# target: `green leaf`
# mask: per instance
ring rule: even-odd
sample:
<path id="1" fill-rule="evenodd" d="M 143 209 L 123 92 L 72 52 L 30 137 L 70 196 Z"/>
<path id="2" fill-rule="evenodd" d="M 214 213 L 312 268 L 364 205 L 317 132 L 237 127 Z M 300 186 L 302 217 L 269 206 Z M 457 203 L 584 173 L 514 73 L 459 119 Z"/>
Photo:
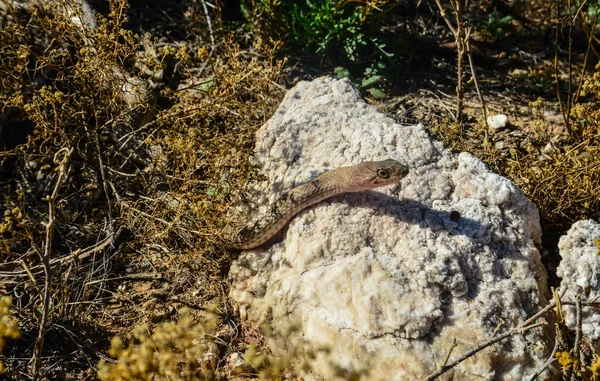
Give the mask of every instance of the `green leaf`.
<path id="1" fill-rule="evenodd" d="M 360 87 L 365 88 L 367 88 L 379 82 L 383 77 L 380 75 L 374 75 L 363 80 L 360 86 Z"/>
<path id="2" fill-rule="evenodd" d="M 227 183 L 228 184 L 229 184 L 228 179 L 229 174 L 228 171 L 225 171 L 222 175 L 220 179 L 220 183 L 223 184 Z"/>
<path id="3" fill-rule="evenodd" d="M 369 92 L 371 96 L 381 99 L 386 97 L 386 94 L 381 90 L 377 88 L 372 88 L 368 89 L 368 93 Z"/>
<path id="4" fill-rule="evenodd" d="M 375 38 L 371 40 L 372 42 L 382 54 L 389 58 L 393 57 L 394 55 L 394 53 L 392 53 L 385 51 L 386 44 L 378 39 L 376 38 Z"/>
<path id="5" fill-rule="evenodd" d="M 334 69 L 334 71 L 336 74 L 337 78 L 351 78 L 351 74 L 350 73 L 346 68 L 339 66 Z"/>
<path id="6" fill-rule="evenodd" d="M 199 86 L 200 90 L 205 91 L 209 90 L 213 85 L 213 82 L 214 76 L 211 75 L 208 79 Z"/>

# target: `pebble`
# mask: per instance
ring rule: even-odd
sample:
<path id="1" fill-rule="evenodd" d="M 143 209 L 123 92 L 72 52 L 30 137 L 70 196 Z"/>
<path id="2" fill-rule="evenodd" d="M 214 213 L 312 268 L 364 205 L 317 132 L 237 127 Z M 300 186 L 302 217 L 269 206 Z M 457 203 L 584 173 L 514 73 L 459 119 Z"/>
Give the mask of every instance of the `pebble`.
<path id="1" fill-rule="evenodd" d="M 489 116 L 487 119 L 488 124 L 490 128 L 497 129 L 506 127 L 508 119 L 506 115 L 502 114 L 495 114 L 497 115 Z"/>

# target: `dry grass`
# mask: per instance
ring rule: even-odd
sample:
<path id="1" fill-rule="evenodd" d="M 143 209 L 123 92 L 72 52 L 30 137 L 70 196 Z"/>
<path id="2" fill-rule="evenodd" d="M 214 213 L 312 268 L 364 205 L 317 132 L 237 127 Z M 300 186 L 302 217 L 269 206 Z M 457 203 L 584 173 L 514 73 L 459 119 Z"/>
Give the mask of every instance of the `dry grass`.
<path id="1" fill-rule="evenodd" d="M 9 8 L 3 16 L 0 40 L 5 41 L 0 69 L 2 130 L 5 144 L 0 154 L 3 179 L 0 189 L 5 202 L 0 207 L 3 214 L 0 267 L 3 276 L 2 291 L 18 295 L 15 312 L 24 335 L 5 355 L 14 359 L 6 377 L 19 378 L 24 374 L 37 374 L 42 377 L 94 378 L 88 367 L 102 357 L 110 337 L 117 332 L 141 340 L 140 329 L 130 332 L 137 323 L 149 324 L 148 329 L 172 316 L 185 305 L 192 307 L 190 315 L 203 322 L 204 310 L 215 305 L 220 317 L 219 344 L 213 355 L 218 357 L 242 347 L 222 280 L 232 256 L 221 247 L 220 234 L 227 223 L 232 196 L 254 172 L 249 162 L 254 131 L 267 119 L 283 94 L 278 82 L 283 61 L 275 60 L 276 43 L 257 40 L 250 46 L 240 47 L 234 34 L 215 34 L 215 45 L 209 49 L 201 46 L 200 41 L 161 43 L 147 35 L 138 35 L 126 29 L 127 2 L 114 0 L 107 15 L 97 15 L 98 28 L 77 25 L 71 18 L 80 11 L 66 9 L 63 2 L 47 3 L 44 8 Z M 203 340 L 207 332 L 192 327 L 188 316 L 179 325 L 187 327 L 190 340 Z M 173 377 L 177 363 L 166 364 L 162 356 L 160 375 Z M 59 173 L 61 152 L 72 150 L 69 166 Z M 31 357 L 35 341 L 40 365 L 32 369 L 24 359 Z M 48 366 L 65 355 L 78 359 L 62 366 Z M 57 187 L 54 217 L 46 197 Z M 30 130 L 23 135 L 14 134 L 17 125 Z M 57 339 L 57 330 L 67 330 L 66 340 Z M 123 350 L 113 346 L 113 354 L 125 359 Z M 165 326 L 154 333 L 166 332 Z"/>

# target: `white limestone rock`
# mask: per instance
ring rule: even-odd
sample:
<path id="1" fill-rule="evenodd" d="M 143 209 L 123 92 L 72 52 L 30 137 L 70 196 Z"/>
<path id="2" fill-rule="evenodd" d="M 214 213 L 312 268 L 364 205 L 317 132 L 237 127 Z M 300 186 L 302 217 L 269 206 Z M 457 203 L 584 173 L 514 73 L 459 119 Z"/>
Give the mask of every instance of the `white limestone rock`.
<path id="1" fill-rule="evenodd" d="M 243 316 L 258 325 L 268 324 L 273 335 L 269 343 L 275 351 L 299 350 L 318 354 L 306 379 L 336 379 L 336 367 L 352 371 L 369 370 L 368 380 L 404 380 L 421 379 L 441 366 L 455 338 L 458 346 L 451 352 L 450 361 L 496 334 L 519 324 L 545 304 L 546 276 L 538 250 L 541 238 L 537 208 L 508 180 L 489 171 L 481 161 L 466 152 L 455 156 L 429 137 L 421 125 L 403 127 L 365 103 L 350 81 L 322 77 L 311 82 L 301 82 L 288 92 L 276 113 L 257 133 L 256 160 L 267 179 L 265 204 L 274 201 L 281 193 L 312 178 L 326 170 L 370 160 L 395 159 L 408 165 L 411 173 L 398 185 L 367 192 L 336 196 L 298 214 L 280 236 L 259 249 L 243 252 L 230 268 L 231 296 L 240 306 Z M 488 348 L 447 373 L 442 379 L 519 380 L 535 371 L 545 360 L 547 342 L 541 327 Z M 318 352 L 325 347 L 331 352 Z"/>
<path id="2" fill-rule="evenodd" d="M 498 129 L 506 127 L 508 121 L 508 117 L 504 114 L 496 114 L 488 117 L 487 120 L 488 126 L 494 129 Z"/>
<path id="3" fill-rule="evenodd" d="M 560 254 L 562 258 L 557 270 L 557 275 L 562 279 L 560 287 L 562 292 L 564 292 L 563 299 L 574 301 L 579 293 L 582 301 L 600 301 L 600 225 L 592 220 L 583 220 L 575 222 L 567 233 L 561 237 L 558 245 Z M 581 315 L 582 319 L 582 332 L 594 346 L 596 351 L 600 351 L 600 313 L 597 308 L 583 307 Z M 570 328 L 575 329 L 576 317 L 576 306 L 564 305 L 563 310 L 567 324 Z"/>

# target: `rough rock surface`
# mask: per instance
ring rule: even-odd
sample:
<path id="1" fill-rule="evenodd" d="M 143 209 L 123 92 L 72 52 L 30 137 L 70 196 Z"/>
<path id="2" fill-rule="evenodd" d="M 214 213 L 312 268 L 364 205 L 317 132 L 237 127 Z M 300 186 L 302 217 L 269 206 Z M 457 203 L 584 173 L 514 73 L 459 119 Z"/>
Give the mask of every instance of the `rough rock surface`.
<path id="1" fill-rule="evenodd" d="M 579 293 L 582 302 L 589 301 L 599 302 L 600 298 L 600 225 L 592 220 L 582 220 L 573 224 L 566 235 L 562 236 L 558 246 L 562 259 L 557 269 L 557 275 L 562 278 L 561 285 L 561 291 L 565 300 L 575 300 Z M 593 344 L 596 351 L 600 351 L 600 314 L 597 308 L 582 307 L 582 332 Z M 566 323 L 570 328 L 574 329 L 576 320 L 576 308 L 572 306 L 563 306 Z"/>
<path id="2" fill-rule="evenodd" d="M 512 182 L 489 171 L 481 161 L 466 152 L 455 156 L 429 137 L 422 126 L 401 126 L 365 103 L 349 81 L 321 77 L 311 82 L 302 82 L 289 91 L 276 113 L 258 132 L 255 159 L 267 178 L 264 203 L 273 202 L 281 193 L 318 175 L 322 171 L 367 160 L 395 159 L 409 166 L 411 173 L 398 185 L 367 192 L 336 196 L 300 213 L 278 237 L 257 250 L 243 252 L 230 269 L 231 296 L 241 307 L 242 315 L 257 325 L 268 324 L 274 335 L 269 344 L 277 351 L 289 351 L 291 347 L 317 355 L 307 379 L 335 379 L 336 370 L 369 371 L 368 380 L 419 380 L 439 368 L 456 338 L 450 361 L 494 335 L 520 323 L 545 304 L 546 278 L 538 250 L 541 234 L 537 209 Z M 441 379 L 518 380 L 535 371 L 545 360 L 547 343 L 542 329 L 535 329 L 487 349 L 450 371 Z"/>

